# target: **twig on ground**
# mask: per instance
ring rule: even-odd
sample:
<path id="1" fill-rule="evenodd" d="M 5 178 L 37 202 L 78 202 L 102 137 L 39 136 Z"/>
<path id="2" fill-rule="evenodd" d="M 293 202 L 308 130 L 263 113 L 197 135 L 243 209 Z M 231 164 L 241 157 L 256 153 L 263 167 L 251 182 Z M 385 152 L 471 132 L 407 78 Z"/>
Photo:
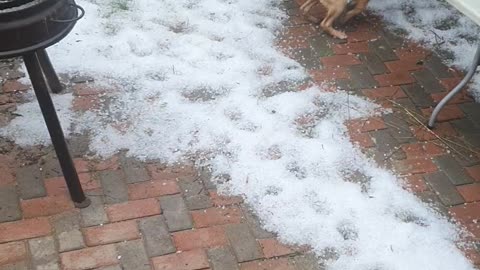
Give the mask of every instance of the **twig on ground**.
<path id="1" fill-rule="evenodd" d="M 445 42 L 444 38 L 440 37 L 435 31 L 432 30 L 428 30 L 433 33 L 435 38 L 435 45 L 438 46 L 443 45 Z M 441 40 L 441 42 L 438 41 Z"/>
<path id="2" fill-rule="evenodd" d="M 430 129 L 424 124 L 425 120 L 422 116 L 393 100 L 389 99 L 388 101 L 400 108 L 409 116 L 414 120 L 417 125 L 422 127 L 423 129 L 427 131 L 439 140 L 443 146 L 450 150 L 454 152 L 463 158 L 467 158 L 469 157 L 456 148 L 460 148 L 476 155 L 480 154 L 477 150 L 470 146 L 466 146 L 467 143 L 461 144 L 452 140 L 448 138 L 443 137 L 439 135 L 433 130 Z"/>

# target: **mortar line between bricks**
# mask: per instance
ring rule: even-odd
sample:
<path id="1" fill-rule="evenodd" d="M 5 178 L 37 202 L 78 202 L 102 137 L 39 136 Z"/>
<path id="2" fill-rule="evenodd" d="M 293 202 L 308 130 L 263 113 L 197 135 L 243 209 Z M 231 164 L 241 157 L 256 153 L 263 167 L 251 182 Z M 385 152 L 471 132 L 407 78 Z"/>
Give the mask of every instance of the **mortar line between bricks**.
<path id="1" fill-rule="evenodd" d="M 27 265 L 31 268 L 29 269 L 33 269 L 33 255 L 31 251 L 30 246 L 28 244 L 28 239 L 24 240 L 23 239 L 23 243 L 25 246 L 27 256 L 28 254 L 27 261 Z"/>

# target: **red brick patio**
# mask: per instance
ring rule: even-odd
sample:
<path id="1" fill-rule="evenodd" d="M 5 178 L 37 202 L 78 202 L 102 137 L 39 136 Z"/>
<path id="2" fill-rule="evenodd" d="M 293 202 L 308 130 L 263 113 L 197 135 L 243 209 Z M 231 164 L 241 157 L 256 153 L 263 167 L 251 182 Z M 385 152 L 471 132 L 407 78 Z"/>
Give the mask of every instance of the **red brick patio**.
<path id="1" fill-rule="evenodd" d="M 234 269 L 250 270 L 267 269 L 324 269 L 306 247 L 287 247 L 278 242 L 274 235 L 263 230 L 241 198 L 220 196 L 211 182 L 208 171 L 196 169 L 188 164 L 169 167 L 153 162 L 143 163 L 120 155 L 103 161 L 88 158 L 86 144 L 89 136 L 82 134 L 72 138 L 70 142 L 82 183 L 93 203 L 86 209 L 75 209 L 69 198 L 52 147 L 23 149 L 4 140 L 0 141 L 0 270 L 13 269 L 71 270 L 78 269 L 153 269 L 157 270 Z M 330 38 L 299 16 L 296 4 L 286 0 L 284 6 L 290 16 L 278 38 L 279 48 L 303 65 L 312 77 L 309 83 L 333 85 L 327 89 L 345 88 L 354 95 L 369 97 L 394 112 L 383 116 L 349 121 L 348 126 L 352 140 L 380 165 L 393 170 L 405 181 L 405 187 L 446 215 L 450 215 L 471 231 L 473 243 L 480 240 L 480 162 L 480 108 L 466 92 L 454 100 L 439 116 L 440 123 L 432 133 L 424 124 L 433 107 L 461 78 L 461 73 L 445 66 L 436 54 L 385 30 L 379 18 L 358 18 L 346 27 L 349 37 L 346 42 Z M 16 62 L 0 65 L 0 75 L 6 79 L 0 89 L 0 122 L 7 122 L 15 110 L 15 104 L 24 100 L 17 93 L 29 89 L 15 80 L 22 75 L 15 71 Z M 75 110 L 90 110 L 100 105 L 99 95 L 103 92 L 85 78 L 74 77 L 67 81 L 75 96 L 74 105 Z M 480 257 L 477 250 L 470 248 L 464 251 L 475 264 L 480 264 Z"/>

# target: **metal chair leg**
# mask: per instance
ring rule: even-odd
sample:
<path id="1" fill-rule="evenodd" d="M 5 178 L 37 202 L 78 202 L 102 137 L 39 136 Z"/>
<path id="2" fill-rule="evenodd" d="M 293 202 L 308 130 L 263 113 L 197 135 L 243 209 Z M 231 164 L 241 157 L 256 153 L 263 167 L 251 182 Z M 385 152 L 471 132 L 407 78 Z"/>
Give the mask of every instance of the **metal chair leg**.
<path id="1" fill-rule="evenodd" d="M 90 200 L 85 196 L 77 173 L 72 159 L 58 118 L 52 100 L 48 91 L 49 87 L 48 81 L 42 70 L 41 55 L 43 53 L 33 52 L 23 56 L 36 96 L 54 147 L 71 197 L 76 207 L 82 208 L 86 207 L 90 204 Z"/>
<path id="2" fill-rule="evenodd" d="M 438 115 L 442 109 L 456 94 L 460 92 L 463 88 L 471 79 L 474 75 L 477 69 L 480 64 L 480 45 L 479 45 L 476 52 L 472 65 L 470 69 L 467 74 L 459 84 L 449 93 L 440 101 L 433 111 L 427 126 L 432 129 L 433 128 Z"/>
<path id="3" fill-rule="evenodd" d="M 61 84 L 52 64 L 47 53 L 45 49 L 41 49 L 36 52 L 38 56 L 43 73 L 47 81 L 49 87 L 53 94 L 54 93 L 59 93 L 63 90 L 63 86 Z"/>

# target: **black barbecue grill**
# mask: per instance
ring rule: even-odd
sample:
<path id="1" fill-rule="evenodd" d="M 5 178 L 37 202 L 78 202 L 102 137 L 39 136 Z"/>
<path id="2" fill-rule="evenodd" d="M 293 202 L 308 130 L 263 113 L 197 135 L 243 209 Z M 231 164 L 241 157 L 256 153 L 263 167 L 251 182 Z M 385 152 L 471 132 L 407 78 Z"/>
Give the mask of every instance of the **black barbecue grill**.
<path id="1" fill-rule="evenodd" d="M 59 121 L 49 92 L 58 93 L 62 90 L 62 86 L 49 59 L 46 48 L 60 41 L 72 30 L 75 24 L 85 13 L 81 7 L 75 4 L 74 0 L 0 0 L 0 59 L 16 57 L 22 57 L 26 67 L 39 104 L 58 158 L 72 199 L 77 207 L 86 207 L 91 203 L 84 194 Z"/>

